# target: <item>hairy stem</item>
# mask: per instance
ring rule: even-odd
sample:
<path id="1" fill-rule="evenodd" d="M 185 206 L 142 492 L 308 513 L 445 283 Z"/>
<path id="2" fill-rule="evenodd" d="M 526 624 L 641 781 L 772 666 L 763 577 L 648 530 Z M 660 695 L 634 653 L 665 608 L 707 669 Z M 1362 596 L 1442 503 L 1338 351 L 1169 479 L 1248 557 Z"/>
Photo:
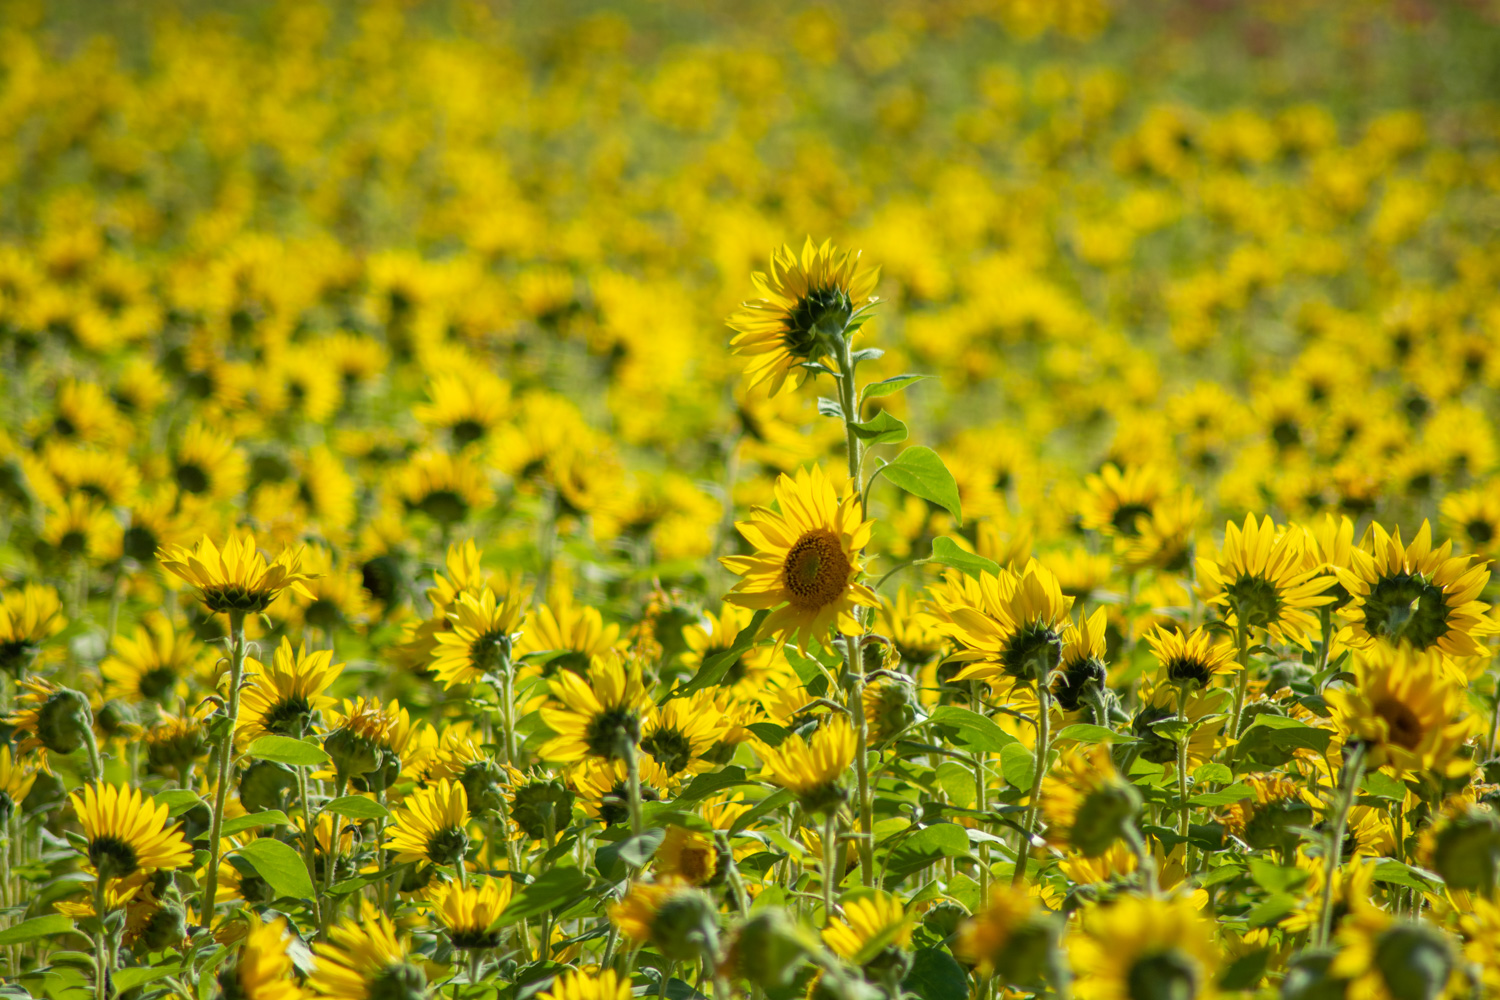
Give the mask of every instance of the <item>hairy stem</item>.
<path id="1" fill-rule="evenodd" d="M 207 867 L 205 893 L 201 908 L 202 927 L 211 929 L 216 906 L 217 879 L 221 852 L 220 842 L 228 791 L 231 778 L 232 753 L 240 705 L 240 690 L 246 651 L 244 624 L 245 612 L 229 612 L 230 650 L 229 699 L 227 703 L 227 725 L 217 748 L 217 763 L 215 801 L 209 832 L 209 858 Z"/>

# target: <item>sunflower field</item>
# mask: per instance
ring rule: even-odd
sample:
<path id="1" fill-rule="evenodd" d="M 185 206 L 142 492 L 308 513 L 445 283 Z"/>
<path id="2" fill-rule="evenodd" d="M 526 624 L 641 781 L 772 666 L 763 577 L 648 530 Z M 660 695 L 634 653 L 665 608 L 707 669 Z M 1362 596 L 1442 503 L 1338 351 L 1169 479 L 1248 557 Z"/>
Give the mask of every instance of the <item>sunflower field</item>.
<path id="1" fill-rule="evenodd" d="M 835 0 L 820 4 L 473 0 L 0 0 L 0 1000 L 728 1000 L 1213 1000 L 1428 1000 L 1500 997 L 1500 620 L 1491 563 L 1500 546 L 1500 6 L 1493 0 Z"/>

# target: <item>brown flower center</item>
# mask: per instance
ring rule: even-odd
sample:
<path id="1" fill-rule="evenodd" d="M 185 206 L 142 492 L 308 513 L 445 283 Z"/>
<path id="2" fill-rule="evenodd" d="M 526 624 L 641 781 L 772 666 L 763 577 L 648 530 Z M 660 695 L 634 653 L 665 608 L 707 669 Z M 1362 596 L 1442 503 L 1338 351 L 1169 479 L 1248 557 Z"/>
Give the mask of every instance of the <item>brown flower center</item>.
<path id="1" fill-rule="evenodd" d="M 783 573 L 786 587 L 790 593 L 792 605 L 801 610 L 815 610 L 824 607 L 840 598 L 844 592 L 852 569 L 851 564 L 835 534 L 827 529 L 818 529 L 802 535 L 789 549 L 785 560 Z"/>
<path id="2" fill-rule="evenodd" d="M 1410 707 L 1393 698 L 1385 698 L 1375 704 L 1374 708 L 1377 715 L 1387 723 L 1388 741 L 1409 750 L 1414 750 L 1420 744 L 1423 732 L 1423 727 L 1421 721 Z"/>

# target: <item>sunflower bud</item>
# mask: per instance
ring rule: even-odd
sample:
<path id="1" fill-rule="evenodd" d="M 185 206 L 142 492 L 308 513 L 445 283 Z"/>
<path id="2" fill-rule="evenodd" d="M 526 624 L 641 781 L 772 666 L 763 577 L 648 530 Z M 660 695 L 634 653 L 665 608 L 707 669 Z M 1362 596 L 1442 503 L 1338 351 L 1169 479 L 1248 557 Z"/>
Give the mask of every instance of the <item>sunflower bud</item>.
<path id="1" fill-rule="evenodd" d="M 715 954 L 718 949 L 718 917 L 717 910 L 707 896 L 697 891 L 682 891 L 674 893 L 662 902 L 650 923 L 650 938 L 653 945 L 669 960 L 693 962 Z"/>
<path id="2" fill-rule="evenodd" d="M 1193 962 L 1174 949 L 1147 956 L 1135 962 L 1130 969 L 1127 978 L 1127 992 L 1132 1000 L 1193 1000 L 1200 992 L 1199 973 Z"/>
<path id="3" fill-rule="evenodd" d="M 1453 969 L 1454 959 L 1448 945 L 1438 932 L 1424 925 L 1401 923 L 1393 926 L 1382 933 L 1375 943 L 1374 962 L 1393 1000 L 1434 1000 L 1443 994 Z"/>
<path id="4" fill-rule="evenodd" d="M 890 738 L 901 732 L 917 720 L 917 711 L 914 685 L 902 680 L 882 679 L 868 686 L 864 691 L 863 704 L 871 742 L 879 742 Z"/>
<path id="5" fill-rule="evenodd" d="M 380 767 L 383 755 L 382 748 L 369 738 L 346 727 L 340 727 L 324 738 L 323 747 L 332 759 L 338 775 L 344 779 L 365 775 Z"/>
<path id="6" fill-rule="evenodd" d="M 95 715 L 95 721 L 100 731 L 107 738 L 131 731 L 138 725 L 139 717 L 134 707 L 119 699 L 111 699 L 103 704 Z"/>
<path id="7" fill-rule="evenodd" d="M 93 726 L 93 716 L 87 699 L 79 692 L 66 688 L 59 688 L 51 693 L 38 710 L 37 721 L 37 738 L 48 751 L 60 754 L 69 754 L 82 747 Z"/>
<path id="8" fill-rule="evenodd" d="M 928 909 L 922 916 L 922 925 L 930 933 L 942 941 L 946 941 L 954 935 L 969 915 L 966 909 L 960 904 L 951 900 L 941 900 Z"/>
<path id="9" fill-rule="evenodd" d="M 139 934 L 139 939 L 147 951 L 155 952 L 179 945 L 185 937 L 187 928 L 186 915 L 182 907 L 175 902 L 163 902 L 147 919 Z"/>
<path id="10" fill-rule="evenodd" d="M 405 962 L 385 968 L 368 987 L 368 1000 L 423 1000 L 426 994 L 427 986 L 425 975 L 419 967 Z"/>
<path id="11" fill-rule="evenodd" d="M 258 812 L 266 810 L 285 808 L 289 794 L 297 785 L 296 774 L 291 768 L 281 763 L 264 760 L 256 760 L 244 772 L 239 781 L 239 796 L 242 804 L 248 812 Z"/>
<path id="12" fill-rule="evenodd" d="M 1436 835 L 1433 850 L 1433 866 L 1451 889 L 1493 891 L 1497 881 L 1497 869 L 1500 865 L 1500 825 L 1492 815 L 1477 811 L 1471 811 L 1453 819 L 1441 827 Z"/>
<path id="13" fill-rule="evenodd" d="M 567 827 L 571 819 L 574 796 L 560 780 L 536 778 L 514 788 L 511 817 L 519 829 L 529 838 L 535 840 L 549 840 Z M 462 779 L 471 804 L 479 801 L 474 790 L 470 788 L 470 772 L 484 765 L 472 764 L 465 771 Z M 479 789 L 482 793 L 494 785 Z"/>
<path id="14" fill-rule="evenodd" d="M 793 921 L 780 908 L 768 908 L 758 912 L 742 925 L 731 948 L 731 962 L 734 972 L 764 990 L 785 989 L 791 985 L 797 971 L 810 952 Z"/>
<path id="15" fill-rule="evenodd" d="M 1113 781 L 1089 792 L 1080 805 L 1068 836 L 1070 844 L 1087 857 L 1097 857 L 1105 852 L 1115 841 L 1123 836 L 1139 811 L 1141 804 L 1139 795 L 1132 786 L 1118 781 Z"/>

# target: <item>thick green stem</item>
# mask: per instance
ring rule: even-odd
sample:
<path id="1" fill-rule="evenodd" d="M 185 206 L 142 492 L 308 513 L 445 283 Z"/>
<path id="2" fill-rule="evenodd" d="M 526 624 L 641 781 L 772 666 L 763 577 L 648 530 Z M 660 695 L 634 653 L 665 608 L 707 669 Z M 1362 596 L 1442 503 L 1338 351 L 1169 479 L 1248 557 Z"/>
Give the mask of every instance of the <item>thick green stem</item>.
<path id="1" fill-rule="evenodd" d="M 109 933 L 106 928 L 105 887 L 107 879 L 101 871 L 95 879 L 94 892 L 94 912 L 100 928 L 97 936 L 95 961 L 96 965 L 95 986 L 95 1000 L 108 1000 L 110 979 L 112 973 L 111 950 L 108 939 Z"/>
<path id="2" fill-rule="evenodd" d="M 1350 755 L 1341 773 L 1342 785 L 1337 791 L 1335 806 L 1335 822 L 1331 838 L 1325 849 L 1323 894 L 1320 907 L 1316 943 L 1320 947 L 1325 946 L 1331 934 L 1334 890 L 1333 882 L 1341 857 L 1348 816 L 1365 770 L 1365 758 L 1363 747 L 1357 747 Z"/>
<path id="3" fill-rule="evenodd" d="M 823 869 L 822 890 L 824 913 L 823 927 L 830 925 L 833 918 L 833 891 L 840 877 L 835 873 L 838 833 L 837 810 L 831 809 L 826 818 L 822 838 Z"/>
<path id="4" fill-rule="evenodd" d="M 643 831 L 640 771 L 637 748 L 631 743 L 626 754 L 628 778 L 628 791 L 630 816 L 633 835 L 639 837 Z"/>
<path id="5" fill-rule="evenodd" d="M 1034 773 L 1012 880 L 1013 887 L 1019 885 L 1024 878 L 1031 847 L 1031 843 L 1039 810 L 1040 791 L 1047 767 L 1048 746 L 1050 735 L 1050 712 L 1051 698 L 1048 678 L 1044 677 L 1036 685 L 1038 704 L 1037 734 L 1034 765 Z"/>
<path id="6" fill-rule="evenodd" d="M 858 804 L 859 826 L 858 850 L 860 861 L 862 885 L 868 887 L 874 885 L 873 828 L 873 800 L 868 771 L 868 725 L 863 706 L 865 683 L 863 659 L 856 636 L 846 635 L 844 639 L 846 673 L 849 691 L 848 708 L 854 725 L 856 740 L 855 766 Z"/>
<path id="7" fill-rule="evenodd" d="M 299 766 L 294 768 L 297 777 L 299 798 L 301 804 L 305 828 L 303 837 L 304 859 L 310 881 L 316 882 L 316 834 L 315 819 L 311 806 L 305 769 Z M 312 904 L 315 923 L 321 924 L 321 915 L 319 902 L 315 892 Z"/>
<path id="8" fill-rule="evenodd" d="M 227 724 L 217 749 L 217 761 L 215 802 L 209 831 L 209 857 L 206 875 L 205 893 L 201 908 L 202 927 L 211 929 L 216 906 L 217 881 L 221 850 L 220 845 L 224 814 L 231 777 L 232 754 L 240 704 L 240 692 L 246 649 L 243 612 L 229 612 L 230 656 L 229 689 L 227 708 Z"/>
<path id="9" fill-rule="evenodd" d="M 1188 803 L 1187 784 L 1188 751 L 1190 734 L 1184 731 L 1177 742 L 1177 779 L 1180 802 L 1179 832 L 1184 841 L 1184 858 L 1186 859 L 1187 850 L 1186 845 L 1188 839 L 1190 826 L 1190 808 Z M 1185 687 L 1178 687 L 1178 721 L 1184 724 L 1188 722 L 1186 710 L 1188 693 Z"/>
<path id="10" fill-rule="evenodd" d="M 513 767 L 519 767 L 514 718 L 514 664 L 507 653 L 501 672 L 502 688 L 500 693 L 503 734 L 503 743 L 507 764 Z"/>
<path id="11" fill-rule="evenodd" d="M 979 847 L 979 868 L 978 872 L 979 900 L 981 909 L 988 907 L 991 875 L 990 869 L 991 861 L 989 843 L 982 841 Z M 981 752 L 976 752 L 973 757 L 973 762 L 976 785 L 976 807 L 978 812 L 982 814 L 988 810 L 987 790 L 986 755 Z M 970 689 L 973 710 L 978 714 L 985 714 L 981 695 L 980 682 L 971 682 Z"/>
<path id="12" fill-rule="evenodd" d="M 1250 672 L 1249 651 L 1249 630 L 1242 621 L 1237 621 L 1236 630 L 1237 658 L 1240 668 L 1233 711 L 1228 724 L 1228 737 L 1231 742 L 1237 739 L 1248 688 Z M 1234 751 L 1232 746 L 1230 752 L 1232 760 Z"/>

